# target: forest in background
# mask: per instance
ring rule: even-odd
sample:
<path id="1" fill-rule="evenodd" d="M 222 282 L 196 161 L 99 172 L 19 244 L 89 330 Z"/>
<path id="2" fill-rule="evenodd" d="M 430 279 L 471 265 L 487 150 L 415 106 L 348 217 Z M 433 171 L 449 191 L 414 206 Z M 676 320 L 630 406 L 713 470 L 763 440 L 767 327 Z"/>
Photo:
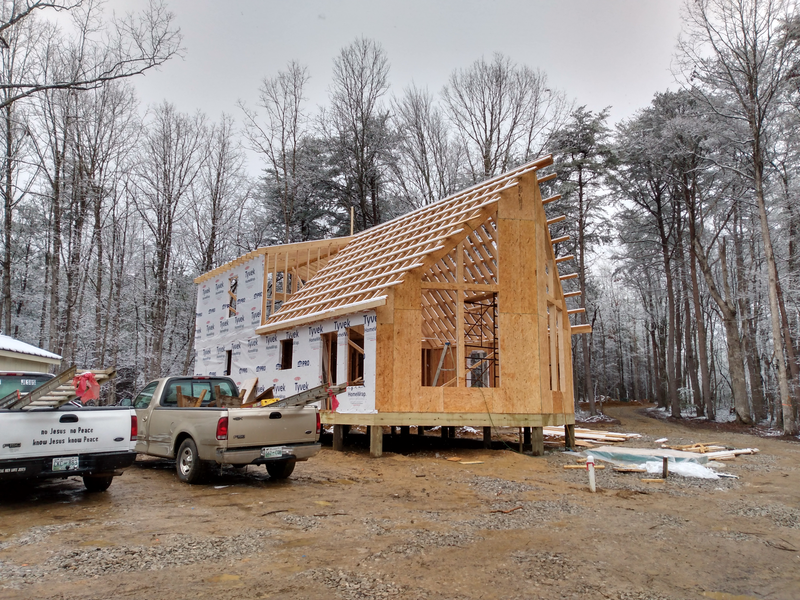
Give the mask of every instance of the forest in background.
<path id="1" fill-rule="evenodd" d="M 194 358 L 196 276 L 260 246 L 349 234 L 351 208 L 358 232 L 545 154 L 553 154 L 558 177 L 543 193 L 562 197 L 546 207 L 550 217 L 568 217 L 550 228 L 552 237 L 571 236 L 557 247 L 561 274 L 578 273 L 564 291 L 582 290 L 573 307 L 586 309 L 573 320 L 592 324 L 593 334 L 572 337 L 576 395 L 595 414 L 598 399 L 654 400 L 676 417 L 688 414 L 749 424 L 762 423 L 796 434 L 800 387 L 800 247 L 800 207 L 797 202 L 800 140 L 800 20 L 795 3 L 787 0 L 698 0 L 687 3 L 675 57 L 676 87 L 658 94 L 631 118 L 612 125 L 607 109 L 596 113 L 549 85 L 545 72 L 497 53 L 455 68 L 441 89 L 390 89 L 390 58 L 377 40 L 358 38 L 335 55 L 327 105 L 312 108 L 303 94 L 312 73 L 296 61 L 262 79 L 257 105 L 239 104 L 217 118 L 183 113 L 168 101 L 147 108 L 137 103 L 133 77 L 181 54 L 180 32 L 166 5 L 154 0 L 138 14 L 107 21 L 98 2 L 84 1 L 3 0 L 0 21 L 0 97 L 2 226 L 0 300 L 0 331 L 62 355 L 67 363 L 96 368 L 117 365 L 120 396 L 156 376 L 191 372 Z"/>

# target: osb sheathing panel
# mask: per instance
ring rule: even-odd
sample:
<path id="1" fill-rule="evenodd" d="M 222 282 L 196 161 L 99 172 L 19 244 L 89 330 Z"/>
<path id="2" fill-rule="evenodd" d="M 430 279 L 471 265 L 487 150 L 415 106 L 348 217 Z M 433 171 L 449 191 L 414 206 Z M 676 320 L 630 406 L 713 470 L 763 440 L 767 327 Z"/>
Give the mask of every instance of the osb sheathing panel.
<path id="1" fill-rule="evenodd" d="M 549 414 L 572 413 L 571 364 L 568 333 L 562 337 L 562 368 L 565 372 L 560 393 L 550 391 L 547 301 L 544 285 L 549 284 L 552 300 L 565 307 L 546 224 L 546 219 L 534 173 L 521 177 L 522 185 L 502 192 L 494 219 L 497 225 L 499 339 L 501 388 L 425 387 L 421 386 L 422 274 L 412 271 L 403 283 L 389 290 L 386 305 L 377 309 L 378 329 L 376 408 L 380 413 L 470 413 Z M 544 264 L 550 260 L 550 274 L 545 273 Z"/>

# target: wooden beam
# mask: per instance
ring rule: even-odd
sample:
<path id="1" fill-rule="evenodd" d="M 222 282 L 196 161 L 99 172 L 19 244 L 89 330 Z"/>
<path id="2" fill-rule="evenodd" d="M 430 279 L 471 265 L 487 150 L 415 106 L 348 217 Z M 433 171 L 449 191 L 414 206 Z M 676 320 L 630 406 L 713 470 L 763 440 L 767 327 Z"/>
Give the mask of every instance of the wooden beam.
<path id="1" fill-rule="evenodd" d="M 564 298 L 574 297 L 579 296 L 582 294 L 582 291 L 578 290 L 578 291 L 569 292 L 564 294 Z"/>
<path id="2" fill-rule="evenodd" d="M 561 199 L 561 195 L 559 194 L 542 200 L 542 204 L 544 205 Z"/>
<path id="3" fill-rule="evenodd" d="M 558 264 L 566 261 L 575 259 L 575 255 L 565 255 L 567 256 L 556 258 L 555 260 L 556 264 Z"/>
<path id="4" fill-rule="evenodd" d="M 341 424 L 358 425 L 417 425 L 422 424 L 427 427 L 444 426 L 505 427 L 524 427 L 561 426 L 567 424 L 574 424 L 574 413 L 547 413 L 543 414 L 521 413 L 487 413 L 399 412 L 384 412 L 369 414 L 343 413 L 332 411 L 320 411 L 321 422 L 327 425 Z M 483 388 L 465 388 L 457 393 L 474 390 L 476 398 L 480 398 Z M 449 390 L 443 390 L 446 395 Z"/>
<path id="5" fill-rule="evenodd" d="M 580 325 L 575 325 L 571 327 L 571 335 L 590 333 L 592 332 L 592 328 L 590 324 L 582 324 Z"/>
<path id="6" fill-rule="evenodd" d="M 571 237 L 569 235 L 565 235 L 551 240 L 551 244 L 555 244 L 568 241 Z"/>
<path id="7" fill-rule="evenodd" d="M 570 315 L 574 314 L 585 313 L 585 308 L 575 308 L 577 309 L 573 309 L 567 310 L 567 314 Z"/>
<path id="8" fill-rule="evenodd" d="M 466 385 L 464 335 L 464 300 L 463 295 L 460 291 L 456 293 L 456 354 L 456 376 L 457 378 L 456 387 L 465 387 Z M 462 240 L 457 247 L 456 281 L 460 283 L 463 281 L 464 241 Z"/>
<path id="9" fill-rule="evenodd" d="M 381 458 L 383 446 L 383 426 L 379 425 L 372 425 L 370 428 L 370 455 L 375 458 Z"/>
<path id="10" fill-rule="evenodd" d="M 578 273 L 572 273 L 570 274 L 564 275 L 559 277 L 559 279 L 563 281 L 564 280 L 574 279 L 578 277 Z"/>
<path id="11" fill-rule="evenodd" d="M 547 221 L 547 225 L 549 226 L 566 220 L 566 215 L 562 215 L 552 219 L 548 219 Z"/>
<path id="12" fill-rule="evenodd" d="M 558 177 L 558 172 L 554 172 L 537 179 L 537 183 L 541 184 L 552 180 Z"/>
<path id="13" fill-rule="evenodd" d="M 499 291 L 499 284 L 459 283 L 461 284 L 446 282 L 421 281 L 421 289 L 455 290 L 464 291 L 484 291 L 488 293 L 497 292 Z"/>

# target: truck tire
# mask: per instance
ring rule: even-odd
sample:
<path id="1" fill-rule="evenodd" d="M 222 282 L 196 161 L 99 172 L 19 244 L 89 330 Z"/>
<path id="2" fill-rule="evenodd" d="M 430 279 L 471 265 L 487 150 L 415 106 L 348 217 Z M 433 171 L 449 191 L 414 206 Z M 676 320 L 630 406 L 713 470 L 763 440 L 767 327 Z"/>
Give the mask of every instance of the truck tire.
<path id="1" fill-rule="evenodd" d="M 83 476 L 83 482 L 88 492 L 101 492 L 106 491 L 112 482 L 114 476 L 110 475 L 105 476 Z"/>
<path id="2" fill-rule="evenodd" d="M 276 479 L 286 479 L 291 475 L 294 469 L 296 461 L 294 460 L 283 460 L 281 461 L 271 462 L 266 464 L 266 469 L 271 478 Z"/>
<path id="3" fill-rule="evenodd" d="M 196 445 L 192 438 L 187 438 L 180 445 L 176 458 L 176 472 L 179 480 L 186 483 L 193 484 L 201 482 L 206 474 L 206 467 L 203 461 L 198 456 Z"/>

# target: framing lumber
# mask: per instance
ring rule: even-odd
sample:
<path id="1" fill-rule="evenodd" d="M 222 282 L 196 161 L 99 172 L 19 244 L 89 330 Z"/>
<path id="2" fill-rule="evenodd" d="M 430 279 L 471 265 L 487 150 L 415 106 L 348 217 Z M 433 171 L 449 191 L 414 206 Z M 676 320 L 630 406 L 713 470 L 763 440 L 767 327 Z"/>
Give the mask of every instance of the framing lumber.
<path id="1" fill-rule="evenodd" d="M 557 178 L 558 174 L 555 172 L 546 175 L 537 179 L 537 183 L 541 184 L 552 180 L 556 178 Z"/>

